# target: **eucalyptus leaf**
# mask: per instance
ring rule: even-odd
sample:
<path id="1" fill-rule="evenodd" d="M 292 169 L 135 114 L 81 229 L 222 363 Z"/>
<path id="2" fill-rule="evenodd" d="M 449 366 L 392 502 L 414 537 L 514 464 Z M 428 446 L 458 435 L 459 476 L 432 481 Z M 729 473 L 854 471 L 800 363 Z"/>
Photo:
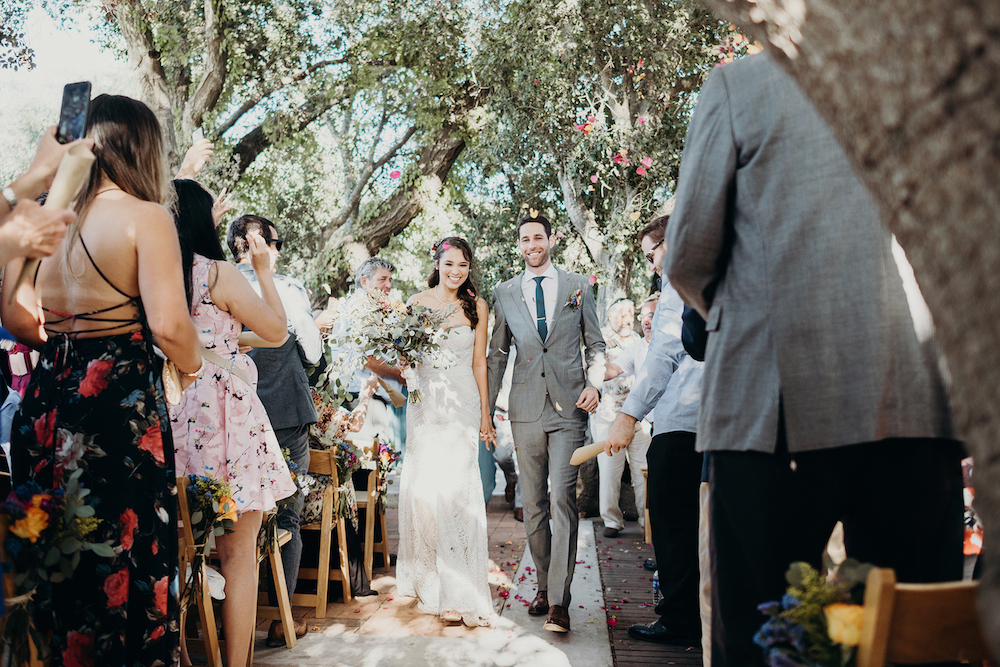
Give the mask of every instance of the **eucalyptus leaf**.
<path id="1" fill-rule="evenodd" d="M 97 555 L 103 557 L 111 558 L 115 556 L 115 553 L 111 546 L 105 543 L 93 543 L 89 545 L 90 550 Z"/>

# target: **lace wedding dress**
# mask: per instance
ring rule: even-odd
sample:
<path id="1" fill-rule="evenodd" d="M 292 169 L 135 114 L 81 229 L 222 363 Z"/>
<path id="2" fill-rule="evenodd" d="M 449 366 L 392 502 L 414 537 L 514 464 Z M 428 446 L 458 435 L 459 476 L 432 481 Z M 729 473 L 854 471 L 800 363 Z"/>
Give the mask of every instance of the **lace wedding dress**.
<path id="1" fill-rule="evenodd" d="M 399 502 L 399 542 L 396 575 L 398 593 L 417 597 L 419 610 L 436 616 L 446 611 L 458 611 L 467 626 L 490 625 L 493 610 L 488 578 L 488 551 L 486 513 L 478 463 L 480 412 L 479 392 L 472 369 L 475 334 L 470 326 L 458 326 L 451 329 L 433 359 L 414 368 L 415 381 L 411 380 L 408 385 L 421 391 L 421 402 L 407 405 L 407 444 L 401 479 Z"/>

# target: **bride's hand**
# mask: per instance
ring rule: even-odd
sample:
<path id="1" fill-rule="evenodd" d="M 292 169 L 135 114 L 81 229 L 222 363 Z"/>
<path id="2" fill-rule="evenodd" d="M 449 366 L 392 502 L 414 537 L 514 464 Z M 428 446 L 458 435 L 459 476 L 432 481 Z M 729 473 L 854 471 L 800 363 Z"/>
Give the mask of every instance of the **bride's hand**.
<path id="1" fill-rule="evenodd" d="M 481 425 L 479 437 L 486 445 L 487 449 L 491 448 L 491 442 L 494 449 L 497 443 L 496 432 L 489 417 L 484 416 L 481 420 Z"/>

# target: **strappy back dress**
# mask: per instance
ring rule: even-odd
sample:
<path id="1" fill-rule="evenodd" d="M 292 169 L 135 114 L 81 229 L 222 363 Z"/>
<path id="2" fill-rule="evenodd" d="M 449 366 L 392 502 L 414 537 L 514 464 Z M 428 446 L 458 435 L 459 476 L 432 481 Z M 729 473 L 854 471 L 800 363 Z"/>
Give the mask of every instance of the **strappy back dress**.
<path id="1" fill-rule="evenodd" d="M 263 404 L 253 387 L 231 371 L 235 367 L 243 371 L 252 382 L 256 382 L 257 370 L 250 356 L 238 352 L 238 337 L 244 326 L 232 315 L 218 308 L 211 299 L 209 276 L 213 261 L 195 253 L 192 269 L 191 283 L 194 295 L 191 313 L 202 345 L 229 361 L 226 368 L 206 360 L 203 375 L 186 389 L 179 404 L 170 407 L 178 475 L 205 475 L 228 482 L 238 511 L 274 509 L 277 501 L 293 495 L 297 490 L 281 452 Z"/>
<path id="2" fill-rule="evenodd" d="M 140 296 L 131 296 L 114 285 L 100 270 L 80 236 L 80 242 L 97 274 L 126 300 L 114 306 L 86 313 L 68 314 L 46 309 L 48 338 L 15 419 L 12 435 L 13 485 L 35 482 L 43 489 L 61 489 L 71 473 L 82 468 L 81 485 L 90 491 L 88 499 L 100 524 L 87 540 L 108 544 L 117 554 L 109 559 L 84 550 L 72 577 L 58 583 L 47 583 L 36 592 L 34 625 L 49 639 L 54 665 L 171 665 L 179 663 L 177 580 L 177 544 L 174 459 L 168 414 L 161 381 L 162 361 L 155 355 Z M 50 328 L 72 320 L 94 323 L 93 331 L 109 333 L 101 337 L 84 338 Z M 115 316 L 128 306 L 138 309 L 137 316 Z M 110 333 L 135 325 L 140 326 L 125 333 Z"/>

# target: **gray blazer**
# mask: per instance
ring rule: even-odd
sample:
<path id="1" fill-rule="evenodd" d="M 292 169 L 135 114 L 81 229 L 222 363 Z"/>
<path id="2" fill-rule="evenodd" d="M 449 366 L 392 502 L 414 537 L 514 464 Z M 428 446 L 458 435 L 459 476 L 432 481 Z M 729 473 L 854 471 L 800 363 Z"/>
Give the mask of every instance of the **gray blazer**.
<path id="1" fill-rule="evenodd" d="M 592 290 L 586 277 L 561 270 L 557 266 L 558 288 L 555 310 L 549 322 L 546 340 L 542 341 L 536 326 L 535 317 L 526 304 L 521 291 L 522 274 L 499 285 L 494 292 L 495 321 L 488 354 L 488 379 L 491 415 L 495 408 L 497 396 L 506 367 L 509 349 L 513 341 L 517 349 L 512 376 L 508 410 L 511 421 L 530 422 L 539 419 L 548 393 L 554 407 L 564 415 L 586 421 L 587 413 L 574 406 L 586 385 L 600 388 L 603 381 L 605 344 L 601 333 Z M 576 309 L 568 306 L 572 293 L 581 291 L 582 301 Z M 586 349 L 587 369 L 585 374 L 580 341 Z"/>
<path id="2" fill-rule="evenodd" d="M 701 449 L 774 451 L 780 399 L 783 403 L 789 448 L 792 452 L 834 447 L 897 437 L 953 437 L 950 414 L 938 367 L 932 355 L 923 355 L 891 249 L 891 236 L 832 133 L 795 84 L 769 57 L 762 53 L 713 70 L 703 88 L 689 128 L 662 268 L 683 298 L 706 318 L 709 333 L 698 430 Z"/>

